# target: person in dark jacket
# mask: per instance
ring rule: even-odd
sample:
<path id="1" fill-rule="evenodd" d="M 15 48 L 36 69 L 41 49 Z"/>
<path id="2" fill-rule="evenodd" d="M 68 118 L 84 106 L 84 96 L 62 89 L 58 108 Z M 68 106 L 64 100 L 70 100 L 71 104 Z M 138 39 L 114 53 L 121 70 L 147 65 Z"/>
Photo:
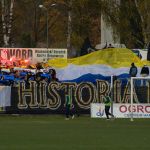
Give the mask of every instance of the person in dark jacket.
<path id="1" fill-rule="evenodd" d="M 141 76 L 143 77 L 147 77 L 149 74 L 149 67 L 145 65 L 144 65 L 141 70 Z M 141 80 L 141 84 L 142 86 L 146 86 L 146 80 Z"/>
<path id="2" fill-rule="evenodd" d="M 141 70 L 141 76 L 144 77 L 148 76 L 149 74 L 149 67 L 145 65 L 144 65 Z"/>
<path id="3" fill-rule="evenodd" d="M 132 63 L 131 65 L 130 72 L 129 70 L 130 77 L 136 77 L 138 70 L 134 63 Z"/>

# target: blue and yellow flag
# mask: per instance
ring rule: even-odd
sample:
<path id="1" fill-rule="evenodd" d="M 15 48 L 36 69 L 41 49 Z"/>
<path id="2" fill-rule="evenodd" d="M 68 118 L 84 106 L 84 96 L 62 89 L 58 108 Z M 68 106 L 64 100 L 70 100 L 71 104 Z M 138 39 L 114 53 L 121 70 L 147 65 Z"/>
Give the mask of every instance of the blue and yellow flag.
<path id="1" fill-rule="evenodd" d="M 142 62 L 130 49 L 124 48 L 109 48 L 107 49 L 99 50 L 83 56 L 71 59 L 65 59 L 59 58 L 51 60 L 48 61 L 49 66 L 51 66 L 56 69 L 57 75 L 60 81 L 71 81 L 75 82 L 90 81 L 94 81 L 97 79 L 101 79 L 112 76 L 111 75 L 124 77 L 129 75 L 129 70 L 131 66 L 131 63 L 135 62 L 135 64 L 138 68 L 138 75 L 140 74 L 140 70 L 142 66 L 143 66 L 145 62 Z"/>

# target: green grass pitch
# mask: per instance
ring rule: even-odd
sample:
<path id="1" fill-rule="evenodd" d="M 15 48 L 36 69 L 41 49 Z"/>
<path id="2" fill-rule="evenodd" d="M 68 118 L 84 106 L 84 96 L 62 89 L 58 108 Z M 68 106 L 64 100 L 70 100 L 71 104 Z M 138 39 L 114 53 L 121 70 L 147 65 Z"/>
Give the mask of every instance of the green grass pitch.
<path id="1" fill-rule="evenodd" d="M 90 116 L 83 116 L 65 121 L 64 116 L 58 115 L 24 115 L 18 116 L 0 115 L 0 150 L 150 150 L 150 119 L 136 119 L 132 122 L 130 122 L 130 119 L 118 119 L 106 121 L 105 119 L 91 119 Z"/>

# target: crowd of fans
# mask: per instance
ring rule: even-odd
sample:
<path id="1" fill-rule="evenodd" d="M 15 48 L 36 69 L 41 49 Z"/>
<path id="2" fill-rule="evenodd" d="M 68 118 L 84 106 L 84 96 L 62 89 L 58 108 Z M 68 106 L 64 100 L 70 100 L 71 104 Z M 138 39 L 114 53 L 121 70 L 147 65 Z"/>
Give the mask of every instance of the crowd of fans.
<path id="1" fill-rule="evenodd" d="M 30 66 L 27 68 L 15 68 L 17 67 L 11 68 L 4 68 L 0 67 L 0 85 L 13 86 L 19 85 L 18 84 L 18 83 L 24 81 L 27 85 L 29 82 L 30 81 L 34 81 L 39 82 L 43 81 L 47 83 L 50 83 L 52 81 L 58 81 L 58 79 L 56 77 L 56 71 L 52 68 L 45 68 L 39 63 L 37 64 L 36 64 L 35 68 L 33 68 Z"/>

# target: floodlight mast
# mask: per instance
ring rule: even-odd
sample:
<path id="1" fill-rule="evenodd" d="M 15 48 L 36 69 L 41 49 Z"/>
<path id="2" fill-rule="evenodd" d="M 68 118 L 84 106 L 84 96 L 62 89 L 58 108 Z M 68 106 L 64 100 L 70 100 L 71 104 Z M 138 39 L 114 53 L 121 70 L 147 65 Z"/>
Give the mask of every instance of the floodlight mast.
<path id="1" fill-rule="evenodd" d="M 43 9 L 42 8 L 46 11 L 46 31 L 47 29 L 46 34 L 46 38 L 47 36 L 46 40 L 47 50 L 49 46 L 49 36 L 48 38 L 49 34 L 49 24 L 48 19 L 49 21 L 48 14 L 48 8 L 47 8 L 43 5 L 39 5 L 39 8 Z M 49 6 L 51 7 L 56 6 L 56 5 L 57 4 L 53 3 Z"/>

